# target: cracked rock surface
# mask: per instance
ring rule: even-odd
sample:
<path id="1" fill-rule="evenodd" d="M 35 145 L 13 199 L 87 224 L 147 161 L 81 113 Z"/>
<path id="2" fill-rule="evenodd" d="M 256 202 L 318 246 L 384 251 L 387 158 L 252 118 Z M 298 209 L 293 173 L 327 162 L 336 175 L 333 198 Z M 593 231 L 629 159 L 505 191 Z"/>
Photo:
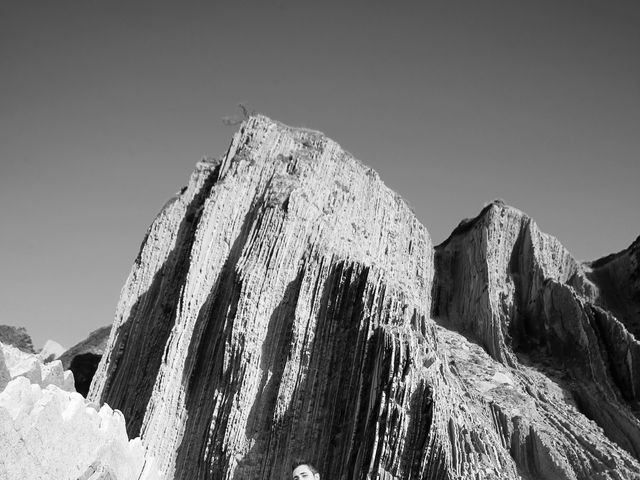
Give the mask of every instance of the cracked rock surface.
<path id="1" fill-rule="evenodd" d="M 199 162 L 187 186 L 166 204 L 150 227 L 123 290 L 107 345 L 88 397 L 123 411 L 129 435 L 140 437 L 169 479 L 287 479 L 293 459 L 304 457 L 316 465 L 327 479 L 639 479 L 637 342 L 633 332 L 635 307 L 618 307 L 636 294 L 632 291 L 614 299 L 601 285 L 629 269 L 581 264 L 522 212 L 495 202 L 485 208 L 477 218 L 462 223 L 445 243 L 434 248 L 428 233 L 405 202 L 383 184 L 378 175 L 319 132 L 289 127 L 257 115 L 244 122 L 223 158 Z"/>

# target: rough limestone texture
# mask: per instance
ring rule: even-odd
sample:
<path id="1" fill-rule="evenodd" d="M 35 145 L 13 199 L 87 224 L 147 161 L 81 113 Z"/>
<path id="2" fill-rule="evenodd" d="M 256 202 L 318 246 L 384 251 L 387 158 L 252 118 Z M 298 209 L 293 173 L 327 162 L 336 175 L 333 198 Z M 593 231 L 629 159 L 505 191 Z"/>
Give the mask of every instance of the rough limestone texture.
<path id="1" fill-rule="evenodd" d="M 590 280 L 589 268 L 576 261 L 557 239 L 541 232 L 533 220 L 517 209 L 495 202 L 486 207 L 476 218 L 461 223 L 444 243 L 436 247 L 436 279 L 434 291 L 434 316 L 441 325 L 471 337 L 524 384 L 532 397 L 540 397 L 540 385 L 534 372 L 540 372 L 559 389 L 561 395 L 552 402 L 544 392 L 544 414 L 530 428 L 539 430 L 544 422 L 558 425 L 543 447 L 563 459 L 566 478 L 602 478 L 595 475 L 615 465 L 615 470 L 607 473 L 624 472 L 623 479 L 640 472 L 637 462 L 640 452 L 640 422 L 638 418 L 640 343 L 610 311 L 603 308 L 602 293 L 598 284 Z M 556 478 L 560 473 L 531 461 L 531 455 L 522 458 L 514 456 L 519 470 L 536 478 Z M 516 418 L 494 404 L 492 408 L 501 410 L 500 421 L 513 425 Z M 515 447 L 513 437 L 504 440 L 513 450 L 523 450 L 525 437 L 520 436 Z M 588 421 L 602 429 L 609 442 L 595 438 Z M 570 423 L 567 418 L 573 409 L 581 414 Z"/>
<path id="2" fill-rule="evenodd" d="M 61 362 L 57 360 L 43 364 L 38 356 L 26 353 L 8 345 L 0 344 L 0 480 L 142 480 L 156 480 L 162 478 L 152 458 L 145 457 L 145 450 L 139 438 L 130 441 L 126 432 L 124 419 L 121 413 L 113 410 L 105 404 L 99 410 L 96 405 L 87 403 L 84 398 L 73 390 L 73 377 L 70 371 L 63 371 Z"/>
<path id="3" fill-rule="evenodd" d="M 64 368 L 73 372 L 76 391 L 86 397 L 88 393 L 93 377 L 106 347 L 110 332 L 112 326 L 104 326 L 90 333 L 88 337 L 67 350 L 59 357 Z"/>
<path id="4" fill-rule="evenodd" d="M 222 159 L 200 161 L 187 186 L 166 204 L 149 229 L 122 293 L 107 346 L 88 397 L 123 411 L 130 436 L 140 435 L 168 479 L 287 479 L 293 459 L 303 457 L 318 465 L 324 479 L 640 479 L 636 441 L 637 417 L 624 387 L 633 384 L 634 353 L 614 366 L 610 359 L 623 352 L 606 348 L 593 328 L 636 344 L 612 312 L 603 308 L 598 286 L 556 240 L 542 233 L 521 211 L 491 204 L 479 217 L 460 226 L 448 242 L 434 250 L 428 233 L 402 199 L 388 189 L 374 173 L 319 132 L 288 127 L 258 115 L 245 121 Z M 610 430 L 615 424 L 624 430 L 618 436 Z"/>
<path id="5" fill-rule="evenodd" d="M 54 385 L 65 391 L 74 391 L 74 382 L 72 373 L 64 370 L 60 361 L 54 361 L 44 364 L 39 356 L 27 353 L 11 345 L 0 343 L 0 392 L 4 389 L 11 380 L 20 377 L 24 377 L 28 379 L 30 383 L 41 386 Z"/>

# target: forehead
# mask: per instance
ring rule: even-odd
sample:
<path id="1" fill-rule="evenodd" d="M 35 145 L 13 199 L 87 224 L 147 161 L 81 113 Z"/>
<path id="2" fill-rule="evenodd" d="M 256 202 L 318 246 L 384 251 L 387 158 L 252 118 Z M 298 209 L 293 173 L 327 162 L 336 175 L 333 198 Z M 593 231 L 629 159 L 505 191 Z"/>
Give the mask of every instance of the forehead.
<path id="1" fill-rule="evenodd" d="M 293 470 L 293 476 L 300 475 L 304 473 L 306 473 L 310 475 L 312 475 L 312 473 L 308 466 L 303 464 L 304 465 L 300 465 Z"/>

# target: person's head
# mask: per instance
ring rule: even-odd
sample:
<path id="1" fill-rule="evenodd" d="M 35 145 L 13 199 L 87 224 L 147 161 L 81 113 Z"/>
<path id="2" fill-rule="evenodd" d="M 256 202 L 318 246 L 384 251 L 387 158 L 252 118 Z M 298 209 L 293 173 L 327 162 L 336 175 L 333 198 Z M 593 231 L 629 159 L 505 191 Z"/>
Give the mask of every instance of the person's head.
<path id="1" fill-rule="evenodd" d="M 320 480 L 320 476 L 318 471 L 311 463 L 304 461 L 298 461 L 293 464 L 292 469 L 292 480 Z"/>

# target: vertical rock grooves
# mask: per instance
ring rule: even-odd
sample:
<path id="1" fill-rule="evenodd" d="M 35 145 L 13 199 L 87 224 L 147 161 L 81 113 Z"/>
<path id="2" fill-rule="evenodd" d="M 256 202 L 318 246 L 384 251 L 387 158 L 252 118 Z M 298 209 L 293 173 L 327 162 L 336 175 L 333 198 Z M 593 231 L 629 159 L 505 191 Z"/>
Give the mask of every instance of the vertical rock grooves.
<path id="1" fill-rule="evenodd" d="M 200 162 L 187 187 L 154 220 L 122 293 L 108 345 L 88 396 L 124 412 L 130 436 L 138 433 L 168 479 L 282 479 L 290 475 L 290 463 L 302 456 L 317 465 L 325 478 L 349 479 L 426 480 L 547 478 L 576 480 L 638 478 L 638 345 L 628 317 L 617 319 L 613 298 L 600 287 L 605 269 L 617 278 L 636 278 L 614 259 L 585 267 L 575 261 L 556 239 L 540 232 L 534 221 L 517 210 L 497 202 L 486 207 L 477 218 L 463 223 L 434 252 L 429 235 L 405 203 L 381 182 L 377 175 L 319 132 L 288 127 L 258 115 L 244 122 L 220 163 Z"/>
<path id="2" fill-rule="evenodd" d="M 144 243 L 122 293 L 116 321 L 109 340 L 108 362 L 102 362 L 96 375 L 107 380 L 102 387 L 102 395 L 122 411 L 127 421 L 127 430 L 130 436 L 139 436 L 145 408 L 152 394 L 153 384 L 162 360 L 162 349 L 175 322 L 176 308 L 179 292 L 188 268 L 190 251 L 202 204 L 215 180 L 218 167 L 215 163 L 201 162 L 192 176 L 189 186 L 169 202 L 165 206 L 149 229 Z"/>
<path id="3" fill-rule="evenodd" d="M 595 421 L 613 442 L 640 459 L 640 423 L 638 419 L 638 379 L 639 345 L 633 334 L 611 313 L 601 307 L 615 303 L 589 278 L 598 278 L 598 272 L 587 275 L 583 266 L 572 257 L 556 239 L 540 232 L 535 223 L 520 211 L 500 203 L 492 203 L 473 220 L 463 223 L 448 240 L 436 248 L 435 312 L 443 325 L 465 332 L 478 340 L 493 358 L 529 378 L 528 365 L 543 369 L 549 378 L 560 381 L 564 399 L 571 397 L 570 403 L 589 419 Z M 567 469 L 554 460 L 552 470 L 539 463 L 541 450 L 532 450 L 541 437 L 522 431 L 522 420 L 506 428 L 505 445 L 510 445 L 519 470 L 535 474 Z M 543 415 L 559 431 L 568 431 L 582 443 L 586 440 L 577 427 L 562 426 L 562 414 L 544 404 Z M 611 261 L 596 263 L 595 268 L 617 270 L 609 265 L 628 252 Z M 621 261 L 622 278 L 630 278 L 628 263 Z M 580 478 L 591 478 L 586 470 Z M 619 301 L 616 305 L 630 305 Z M 494 405 L 494 412 L 501 409 Z"/>
<path id="4" fill-rule="evenodd" d="M 123 410 L 133 435 L 139 430 L 144 442 L 171 479 L 240 478 L 284 478 L 296 456 L 310 457 L 328 475 L 349 478 L 380 475 L 403 478 L 413 471 L 436 469 L 435 478 L 448 478 L 444 449 L 429 434 L 434 402 L 431 387 L 439 376 L 410 361 L 435 348 L 435 333 L 428 325 L 434 254 L 429 235 L 402 200 L 381 183 L 377 175 L 318 132 L 290 128 L 261 117 L 251 117 L 234 138 L 216 174 L 211 167 L 206 175 L 196 173 L 185 191 L 155 221 L 123 291 L 108 350 L 94 380 L 90 397 Z M 183 223 L 191 211 L 199 212 L 186 227 Z M 425 463 L 425 455 L 440 462 Z M 152 281 L 154 275 L 166 281 Z"/>

